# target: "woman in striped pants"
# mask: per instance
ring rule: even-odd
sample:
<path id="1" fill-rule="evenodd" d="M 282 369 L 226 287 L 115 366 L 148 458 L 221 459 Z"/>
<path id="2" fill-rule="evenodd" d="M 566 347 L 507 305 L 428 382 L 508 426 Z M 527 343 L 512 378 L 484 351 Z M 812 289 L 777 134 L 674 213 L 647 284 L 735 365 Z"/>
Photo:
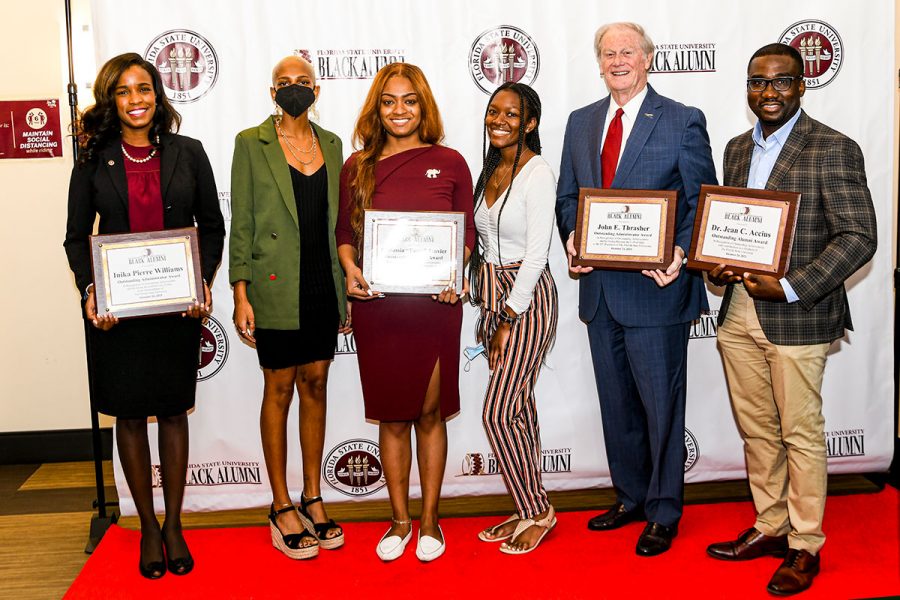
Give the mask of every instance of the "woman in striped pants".
<path id="1" fill-rule="evenodd" d="M 555 512 L 542 485 L 540 439 L 534 389 L 544 357 L 552 345 L 557 323 L 557 291 L 547 263 L 550 243 L 553 236 L 556 182 L 551 168 L 542 157 L 538 129 L 540 118 L 540 98 L 531 87 L 517 83 L 504 83 L 492 94 L 485 116 L 485 159 L 475 190 L 475 218 L 479 242 L 470 264 L 471 298 L 481 309 L 477 338 L 487 345 L 491 376 L 485 398 L 483 420 L 491 446 L 499 462 L 504 481 L 515 502 L 517 514 L 478 535 L 485 542 L 502 542 L 500 550 L 511 555 L 531 552 L 556 524 Z"/>

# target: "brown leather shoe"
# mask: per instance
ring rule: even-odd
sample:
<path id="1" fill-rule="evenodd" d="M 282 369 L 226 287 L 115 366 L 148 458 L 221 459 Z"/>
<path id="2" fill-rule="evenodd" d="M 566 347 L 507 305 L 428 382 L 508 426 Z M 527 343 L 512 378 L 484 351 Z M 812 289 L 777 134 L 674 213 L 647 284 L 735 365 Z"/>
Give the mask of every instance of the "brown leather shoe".
<path id="1" fill-rule="evenodd" d="M 787 555 L 781 566 L 776 571 L 766 588 L 769 593 L 781 596 L 793 595 L 809 588 L 820 569 L 820 555 L 813 555 L 806 551 L 792 548 L 788 550 Z"/>
<path id="2" fill-rule="evenodd" d="M 784 557 L 788 549 L 787 536 L 769 536 L 765 535 L 754 528 L 750 528 L 742 532 L 735 541 L 730 541 L 711 544 L 707 548 L 707 555 L 720 560 L 737 561 L 750 560 L 766 556 Z"/>

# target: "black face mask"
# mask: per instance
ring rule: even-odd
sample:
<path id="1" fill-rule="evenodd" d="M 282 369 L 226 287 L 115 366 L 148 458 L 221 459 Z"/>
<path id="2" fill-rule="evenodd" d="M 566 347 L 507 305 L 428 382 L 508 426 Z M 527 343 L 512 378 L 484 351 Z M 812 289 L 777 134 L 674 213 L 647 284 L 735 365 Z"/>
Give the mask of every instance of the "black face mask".
<path id="1" fill-rule="evenodd" d="M 295 84 L 279 88 L 276 92 L 275 97 L 275 101 L 282 109 L 286 113 L 295 118 L 303 113 L 315 102 L 316 98 L 315 94 L 311 88 Z"/>

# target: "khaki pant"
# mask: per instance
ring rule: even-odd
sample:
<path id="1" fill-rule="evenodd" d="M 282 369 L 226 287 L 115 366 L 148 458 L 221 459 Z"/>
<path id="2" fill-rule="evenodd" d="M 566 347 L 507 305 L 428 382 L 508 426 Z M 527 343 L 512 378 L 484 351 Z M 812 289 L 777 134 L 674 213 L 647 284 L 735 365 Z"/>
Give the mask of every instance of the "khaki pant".
<path id="1" fill-rule="evenodd" d="M 725 321 L 718 331 L 718 343 L 722 355 L 733 408 L 744 444 L 749 482 L 757 514 L 755 528 L 764 534 L 772 536 L 789 534 L 789 547 L 817 554 L 825 541 L 822 525 L 827 487 L 827 460 L 822 409 L 821 388 L 828 344 L 793 346 L 776 345 L 768 341 L 760 326 L 753 301 L 741 283 L 734 290 Z"/>

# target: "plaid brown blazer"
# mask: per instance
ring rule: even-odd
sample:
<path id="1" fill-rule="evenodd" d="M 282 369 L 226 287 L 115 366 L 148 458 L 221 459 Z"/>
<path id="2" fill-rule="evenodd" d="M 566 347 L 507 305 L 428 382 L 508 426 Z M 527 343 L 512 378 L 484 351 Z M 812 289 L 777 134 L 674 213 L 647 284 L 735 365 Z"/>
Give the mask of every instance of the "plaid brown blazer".
<path id="1" fill-rule="evenodd" d="M 771 342 L 780 345 L 806 345 L 830 342 L 843 336 L 845 329 L 853 330 L 844 281 L 873 257 L 876 247 L 876 217 L 866 179 L 863 156 L 859 147 L 853 140 L 811 118 L 803 111 L 782 150 L 767 183 L 766 189 L 802 193 L 787 279 L 799 298 L 799 302 L 783 303 L 755 300 L 756 311 L 764 333 Z M 724 185 L 746 187 L 753 149 L 752 130 L 730 140 L 725 150 L 724 167 Z M 728 285 L 718 317 L 719 324 L 724 323 L 733 289 Z"/>

